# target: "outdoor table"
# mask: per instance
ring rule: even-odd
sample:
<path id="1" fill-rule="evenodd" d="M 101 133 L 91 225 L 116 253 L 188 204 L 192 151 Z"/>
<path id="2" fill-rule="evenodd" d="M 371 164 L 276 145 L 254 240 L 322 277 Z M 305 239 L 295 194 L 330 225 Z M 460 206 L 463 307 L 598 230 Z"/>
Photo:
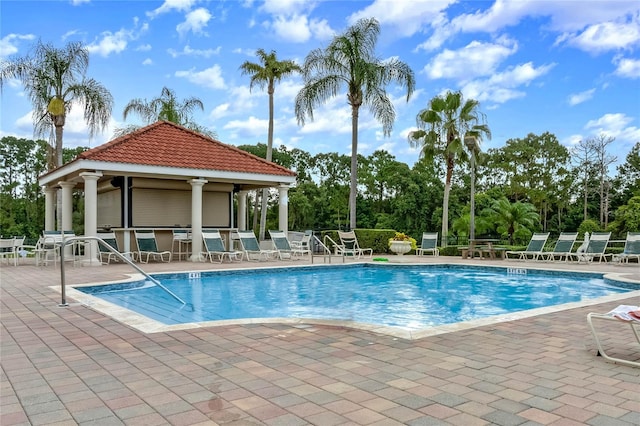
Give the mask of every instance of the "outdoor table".
<path id="1" fill-rule="evenodd" d="M 494 243 L 499 242 L 499 239 L 487 239 L 473 239 L 469 240 L 469 248 L 462 251 L 462 258 L 474 258 L 475 251 L 476 253 L 477 251 L 481 259 L 484 259 L 484 253 L 487 253 L 491 259 L 496 259 L 496 248 L 494 247 Z M 480 244 L 485 245 L 482 247 L 476 247 Z"/>

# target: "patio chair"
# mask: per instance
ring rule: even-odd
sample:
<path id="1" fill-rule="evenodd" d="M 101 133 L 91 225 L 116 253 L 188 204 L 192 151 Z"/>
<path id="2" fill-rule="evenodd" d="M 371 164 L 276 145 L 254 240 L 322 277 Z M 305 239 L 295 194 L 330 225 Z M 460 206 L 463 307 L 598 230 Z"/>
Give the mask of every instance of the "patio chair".
<path id="1" fill-rule="evenodd" d="M 623 252 L 619 254 L 613 256 L 613 261 L 619 264 L 628 263 L 629 259 L 636 259 L 640 264 L 640 232 L 628 232 L 627 235 Z"/>
<path id="2" fill-rule="evenodd" d="M 593 232 L 591 235 L 586 248 L 584 252 L 580 250 L 570 256 L 575 257 L 578 263 L 593 263 L 595 258 L 598 257 L 598 263 L 601 263 L 602 259 L 613 256 L 610 254 L 604 254 L 610 238 L 611 232 Z"/>
<path id="3" fill-rule="evenodd" d="M 202 235 L 205 251 L 201 252 L 201 254 L 205 259 L 209 259 L 212 264 L 215 256 L 218 258 L 221 264 L 226 256 L 230 262 L 234 260 L 241 260 L 243 252 L 231 250 L 226 250 L 221 234 L 218 230 L 203 230 Z"/>
<path id="4" fill-rule="evenodd" d="M 148 263 L 150 258 L 164 262 L 170 262 L 172 258 L 172 251 L 159 251 L 154 230 L 134 230 L 135 236 L 138 249 L 136 255 L 137 260 L 143 263 Z"/>
<path id="5" fill-rule="evenodd" d="M 43 264 L 48 265 L 50 258 L 54 261 L 54 267 L 60 257 L 60 247 L 63 245 L 65 238 L 75 237 L 75 233 L 72 231 L 59 231 L 45 230 L 39 239 L 33 251 L 34 251 L 37 265 Z M 75 263 L 75 248 L 76 244 L 72 244 L 65 252 L 65 255 L 69 254 L 70 256 L 65 260 L 73 260 Z"/>
<path id="6" fill-rule="evenodd" d="M 311 255 L 312 250 L 311 249 L 311 245 L 312 231 L 305 231 L 304 235 L 301 240 L 295 241 L 289 241 L 294 254 L 298 254 L 301 256 L 307 255 Z"/>
<path id="7" fill-rule="evenodd" d="M 564 260 L 566 263 L 572 255 L 572 248 L 577 238 L 578 234 L 577 232 L 572 232 L 568 233 L 562 232 L 559 236 L 554 247 L 553 251 L 549 252 L 543 252 L 542 256 L 545 260 L 550 261 L 560 261 Z"/>
<path id="8" fill-rule="evenodd" d="M 192 238 L 191 234 L 188 230 L 184 229 L 173 229 L 172 232 L 172 256 L 176 254 L 179 260 L 184 256 L 187 258 L 189 257 L 189 248 L 192 243 Z"/>
<path id="9" fill-rule="evenodd" d="M 418 256 L 422 256 L 426 253 L 430 253 L 435 256 L 439 256 L 439 250 L 437 246 L 438 237 L 438 233 L 431 233 L 423 232 L 421 246 L 416 249 L 416 253 Z"/>
<path id="10" fill-rule="evenodd" d="M 590 313 L 587 316 L 587 321 L 589 325 L 596 344 L 598 349 L 597 354 L 610 361 L 636 367 L 640 367 L 640 361 L 635 361 L 612 356 L 606 353 L 601 340 L 594 325 L 594 319 L 603 320 L 614 321 L 619 325 L 624 326 L 628 325 L 631 329 L 635 337 L 636 341 L 640 344 L 640 335 L 637 327 L 640 327 L 640 306 L 620 305 L 606 314 Z M 635 355 L 640 352 L 634 351 Z"/>
<path id="11" fill-rule="evenodd" d="M 114 232 L 108 232 L 106 233 L 98 233 L 97 237 L 101 238 L 104 242 L 120 253 L 121 255 L 129 257 L 133 260 L 135 260 L 135 253 L 131 252 L 120 252 L 117 240 Z M 103 245 L 103 244 L 98 243 L 99 250 L 101 263 L 106 264 L 110 264 L 111 261 L 119 261 L 121 260 L 118 256 Z"/>
<path id="12" fill-rule="evenodd" d="M 0 241 L 0 259 L 6 259 L 8 265 L 11 259 L 16 267 L 17 265 L 17 254 L 15 248 L 15 242 L 14 238 L 2 238 Z"/>
<path id="13" fill-rule="evenodd" d="M 268 260 L 275 257 L 277 254 L 277 250 L 264 250 L 260 248 L 258 241 L 253 231 L 238 231 L 238 236 L 242 249 L 245 258 L 248 261 L 252 260 L 250 256 L 256 256 L 257 254 L 258 260 Z"/>
<path id="14" fill-rule="evenodd" d="M 355 258 L 359 258 L 368 254 L 369 258 L 373 256 L 373 248 L 361 248 L 359 244 L 356 236 L 355 231 L 338 231 L 339 239 L 340 237 L 341 242 L 340 246 L 336 248 L 339 254 L 343 256 L 351 256 Z"/>
<path id="15" fill-rule="evenodd" d="M 550 234 L 551 233 L 535 233 L 533 234 L 529 243 L 525 250 L 519 251 L 506 251 L 505 254 L 507 260 L 509 259 L 509 255 L 516 255 L 518 259 L 524 261 L 529 259 L 534 260 L 539 260 L 542 255 L 543 257 L 543 250 L 546 243 Z"/>
<path id="16" fill-rule="evenodd" d="M 274 249 L 277 253 L 278 257 L 282 260 L 287 259 L 293 260 L 295 254 L 296 254 L 289 241 L 287 235 L 283 231 L 275 230 L 269 230 L 270 235 Z"/>

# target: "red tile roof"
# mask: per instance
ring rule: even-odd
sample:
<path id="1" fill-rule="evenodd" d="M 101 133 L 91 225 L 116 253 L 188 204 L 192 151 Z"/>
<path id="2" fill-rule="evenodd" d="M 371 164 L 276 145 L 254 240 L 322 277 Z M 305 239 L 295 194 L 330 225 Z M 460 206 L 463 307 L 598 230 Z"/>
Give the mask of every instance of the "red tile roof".
<path id="1" fill-rule="evenodd" d="M 159 121 L 150 125 L 82 153 L 76 158 L 89 160 L 143 165 L 238 172 L 286 176 L 295 176 L 295 172 L 232 146 L 223 143 L 170 122 L 164 121 Z"/>

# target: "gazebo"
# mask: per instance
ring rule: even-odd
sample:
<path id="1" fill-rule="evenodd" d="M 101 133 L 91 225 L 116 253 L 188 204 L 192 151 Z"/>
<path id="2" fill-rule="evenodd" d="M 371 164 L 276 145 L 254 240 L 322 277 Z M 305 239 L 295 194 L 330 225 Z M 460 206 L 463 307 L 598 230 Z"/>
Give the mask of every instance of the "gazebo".
<path id="1" fill-rule="evenodd" d="M 132 241 L 131 235 L 134 229 L 154 229 L 164 237 L 159 241 L 167 241 L 174 229 L 188 229 L 192 234 L 192 261 L 198 261 L 202 245 L 202 228 L 217 228 L 229 234 L 236 229 L 246 229 L 247 195 L 249 191 L 267 187 L 277 187 L 279 198 L 279 229 L 288 231 L 288 189 L 295 181 L 295 173 L 288 169 L 226 144 L 167 121 L 160 121 L 84 152 L 72 161 L 40 177 L 39 182 L 45 189 L 45 230 L 55 230 L 55 192 L 61 188 L 61 230 L 72 229 L 72 196 L 74 188 L 82 190 L 85 198 L 84 227 L 86 236 L 96 236 L 99 229 L 111 230 L 118 233 L 125 251 L 129 251 Z M 234 196 L 237 197 L 237 224 L 234 218 Z"/>

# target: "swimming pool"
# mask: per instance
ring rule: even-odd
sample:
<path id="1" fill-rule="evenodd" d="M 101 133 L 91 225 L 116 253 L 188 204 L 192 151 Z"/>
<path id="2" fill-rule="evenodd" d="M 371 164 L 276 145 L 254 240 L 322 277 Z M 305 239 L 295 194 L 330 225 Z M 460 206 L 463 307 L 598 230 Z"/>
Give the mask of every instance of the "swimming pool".
<path id="1" fill-rule="evenodd" d="M 153 275 L 165 286 L 189 304 L 183 305 L 153 283 L 144 280 L 128 283 L 80 287 L 76 289 L 147 317 L 166 325 L 232 320 L 307 319 L 347 322 L 351 324 L 368 324 L 372 328 L 392 328 L 413 332 L 437 326 L 475 320 L 575 302 L 637 290 L 637 285 L 603 279 L 602 274 L 533 270 L 517 268 L 483 267 L 444 265 L 399 265 L 353 264 L 338 266 L 313 266 Z"/>

